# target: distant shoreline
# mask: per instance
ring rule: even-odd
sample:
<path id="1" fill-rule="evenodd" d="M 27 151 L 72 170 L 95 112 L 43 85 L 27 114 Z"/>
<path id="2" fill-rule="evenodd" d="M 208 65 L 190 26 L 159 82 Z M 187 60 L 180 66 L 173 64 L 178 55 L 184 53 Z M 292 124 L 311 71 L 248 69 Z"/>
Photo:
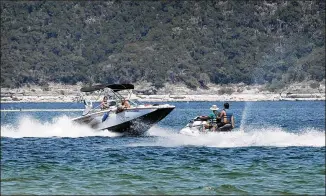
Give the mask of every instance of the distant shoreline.
<path id="1" fill-rule="evenodd" d="M 19 103 L 76 103 L 78 102 L 74 102 L 52 101 L 1 101 L 0 103 L 2 104 Z M 299 101 L 303 102 L 308 101 L 324 101 L 326 100 L 314 99 L 302 99 L 298 100 L 267 100 L 249 101 L 243 100 L 245 101 L 228 101 L 231 102 L 267 102 L 271 101 L 275 102 L 288 101 L 290 102 Z M 140 101 L 143 102 L 153 103 L 158 102 L 164 102 L 168 103 L 175 102 L 224 102 L 222 101 L 186 101 L 182 100 L 170 101 L 157 101 L 151 100 L 153 101 Z M 225 102 L 227 101 L 226 99 Z M 95 102 L 98 103 L 100 102 Z"/>
<path id="2" fill-rule="evenodd" d="M 135 92 L 132 94 L 131 99 L 136 99 L 141 102 L 191 102 L 195 101 L 199 102 L 214 101 L 222 102 L 227 101 L 231 102 L 236 101 L 240 102 L 245 101 L 325 101 L 325 84 L 321 83 L 318 89 L 311 88 L 309 82 L 293 84 L 285 89 L 274 92 L 267 91 L 264 85 L 252 85 L 236 84 L 222 85 L 210 84 L 208 85 L 209 89 L 207 90 L 202 89 L 192 90 L 181 84 L 173 85 L 166 84 L 163 88 L 156 90 L 156 94 L 152 93 L 147 94 L 137 93 L 137 90 L 145 90 L 150 93 L 154 89 L 152 85 L 148 83 L 135 84 Z M 27 86 L 15 89 L 1 88 L 1 103 L 18 103 L 29 102 L 27 103 L 52 102 L 63 103 L 76 102 L 80 101 L 80 91 L 81 85 L 66 85 L 53 83 L 46 88 L 37 85 L 31 86 Z M 103 96 L 96 96 L 94 100 L 94 95 L 83 96 L 94 102 L 100 102 Z"/>
<path id="3" fill-rule="evenodd" d="M 260 97 L 256 95 L 248 95 L 242 96 L 230 95 L 229 97 L 225 96 L 218 98 L 213 98 L 217 95 L 182 95 L 186 98 L 164 98 L 170 95 L 149 95 L 145 98 L 140 98 L 136 96 L 131 99 L 136 99 L 141 102 L 215 102 L 222 102 L 226 101 L 233 102 L 252 102 L 275 101 L 325 101 L 325 97 L 320 97 L 320 94 L 312 95 L 316 97 L 304 98 L 292 98 L 280 97 L 279 94 L 260 95 Z M 66 103 L 81 102 L 74 100 L 74 96 L 68 96 L 63 99 L 62 97 L 50 96 L 43 96 L 35 97 L 27 96 L 29 97 L 20 96 L 22 97 L 17 97 L 17 101 L 11 100 L 6 101 L 1 99 L 1 103 Z M 102 100 L 96 100 L 93 102 L 99 102 Z"/>

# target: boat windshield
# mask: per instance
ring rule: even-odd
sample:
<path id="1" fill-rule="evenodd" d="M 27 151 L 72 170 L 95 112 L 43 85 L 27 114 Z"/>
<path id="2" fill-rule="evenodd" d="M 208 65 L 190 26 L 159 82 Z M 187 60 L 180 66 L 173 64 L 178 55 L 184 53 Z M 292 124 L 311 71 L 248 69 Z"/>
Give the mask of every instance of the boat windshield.
<path id="1" fill-rule="evenodd" d="M 131 98 L 133 86 L 129 85 L 123 85 L 117 84 L 119 85 L 105 85 L 96 85 L 92 87 L 84 88 L 83 87 L 81 91 L 85 93 L 85 98 L 81 93 L 81 99 L 78 99 L 81 101 L 82 99 L 85 105 L 85 108 L 87 108 L 87 113 L 90 113 L 95 112 L 100 108 L 101 104 L 100 104 L 95 107 L 94 108 L 91 100 L 102 101 L 105 95 L 108 99 L 107 100 L 109 104 L 109 106 L 115 106 L 117 107 L 122 104 L 123 100 L 128 100 L 129 104 L 133 107 L 136 107 L 141 104 L 140 102 L 134 99 L 129 99 Z M 108 87 L 110 88 L 105 88 Z"/>
<path id="2" fill-rule="evenodd" d="M 95 92 L 91 93 L 87 93 L 90 94 L 94 95 L 89 99 L 93 100 L 97 100 L 102 101 L 102 100 L 105 95 L 108 99 L 108 103 L 113 106 L 117 106 L 121 104 L 123 100 L 128 100 L 131 106 L 136 107 L 140 105 L 142 105 L 143 104 L 136 99 L 130 99 L 132 94 L 132 91 L 126 91 L 121 93 L 119 92 L 115 92 L 109 89 L 102 90 Z M 99 105 L 96 107 L 91 109 L 95 109 L 99 107 L 100 105 Z M 87 97 L 83 97 L 83 98 L 85 101 Z M 91 100 L 87 101 L 88 102 Z"/>
<path id="3" fill-rule="evenodd" d="M 132 100 L 128 100 L 131 105 L 135 107 L 137 107 L 137 106 L 142 104 L 142 103 L 135 99 L 130 99 Z"/>

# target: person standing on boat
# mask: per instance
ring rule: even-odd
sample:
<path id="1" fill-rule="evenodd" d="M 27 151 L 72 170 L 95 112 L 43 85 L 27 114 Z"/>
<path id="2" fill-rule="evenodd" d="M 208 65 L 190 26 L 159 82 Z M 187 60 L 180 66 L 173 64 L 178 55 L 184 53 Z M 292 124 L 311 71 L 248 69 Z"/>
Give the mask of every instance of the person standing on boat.
<path id="1" fill-rule="evenodd" d="M 224 103 L 224 108 L 221 112 L 219 116 L 219 117 L 221 120 L 221 126 L 218 127 L 222 130 L 220 131 L 227 131 L 233 129 L 235 126 L 234 118 L 233 114 L 229 108 L 229 103 Z"/>

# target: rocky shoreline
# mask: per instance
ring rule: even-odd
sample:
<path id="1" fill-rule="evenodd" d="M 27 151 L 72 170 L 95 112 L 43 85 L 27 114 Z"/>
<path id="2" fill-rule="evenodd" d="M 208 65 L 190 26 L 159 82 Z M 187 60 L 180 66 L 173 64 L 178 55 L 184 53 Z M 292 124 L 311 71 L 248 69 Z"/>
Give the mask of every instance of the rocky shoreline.
<path id="1" fill-rule="evenodd" d="M 153 88 L 150 83 L 135 84 L 135 89 L 130 99 L 136 99 L 143 102 L 153 102 L 198 101 L 284 101 L 325 100 L 325 87 L 324 83 L 320 83 L 318 88 L 312 88 L 308 81 L 304 83 L 298 83 L 277 92 L 269 92 L 261 85 L 254 85 L 248 86 L 243 84 L 219 85 L 208 84 L 209 89 L 201 89 L 193 90 L 189 89 L 183 85 L 166 85 L 162 89 L 156 90 L 154 95 Z M 48 87 L 32 86 L 27 86 L 16 89 L 1 88 L 1 103 L 24 102 L 76 102 L 80 101 L 80 92 L 81 84 L 77 85 L 50 84 Z M 96 101 L 100 101 L 101 97 L 99 96 L 94 100 L 94 96 L 84 96 L 87 98 Z M 143 91 L 135 90 L 137 89 L 142 89 Z"/>

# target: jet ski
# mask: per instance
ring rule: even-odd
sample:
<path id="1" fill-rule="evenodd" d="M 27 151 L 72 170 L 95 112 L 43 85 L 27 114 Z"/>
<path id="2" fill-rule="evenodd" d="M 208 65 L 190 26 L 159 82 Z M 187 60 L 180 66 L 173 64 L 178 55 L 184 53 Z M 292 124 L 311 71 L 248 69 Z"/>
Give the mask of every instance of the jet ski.
<path id="1" fill-rule="evenodd" d="M 214 128 L 205 128 L 205 124 L 206 126 L 208 123 L 208 121 L 200 116 L 198 116 L 193 119 L 189 121 L 185 127 L 181 129 L 179 133 L 181 134 L 195 136 L 202 134 L 204 134 L 214 132 L 229 132 L 233 129 L 231 124 L 227 124 L 221 127 L 216 127 L 214 131 Z"/>
<path id="2" fill-rule="evenodd" d="M 100 91 L 102 95 L 110 98 L 108 101 L 109 107 L 105 109 L 101 110 L 93 106 L 93 102 L 85 98 L 81 97 L 85 105 L 85 109 L 80 117 L 72 119 L 73 122 L 86 125 L 96 130 L 107 130 L 124 134 L 125 135 L 140 135 L 147 131 L 151 127 L 167 116 L 175 107 L 175 106 L 167 104 L 145 104 L 141 103 L 137 100 L 128 99 L 130 107 L 125 109 L 121 107 L 123 100 L 128 100 L 119 93 L 119 92 L 126 89 L 129 93 L 129 97 L 131 97 L 131 89 L 134 89 L 134 85 L 130 84 L 100 84 L 92 86 L 81 88 L 80 92 L 87 93 L 92 93 L 96 91 Z"/>

